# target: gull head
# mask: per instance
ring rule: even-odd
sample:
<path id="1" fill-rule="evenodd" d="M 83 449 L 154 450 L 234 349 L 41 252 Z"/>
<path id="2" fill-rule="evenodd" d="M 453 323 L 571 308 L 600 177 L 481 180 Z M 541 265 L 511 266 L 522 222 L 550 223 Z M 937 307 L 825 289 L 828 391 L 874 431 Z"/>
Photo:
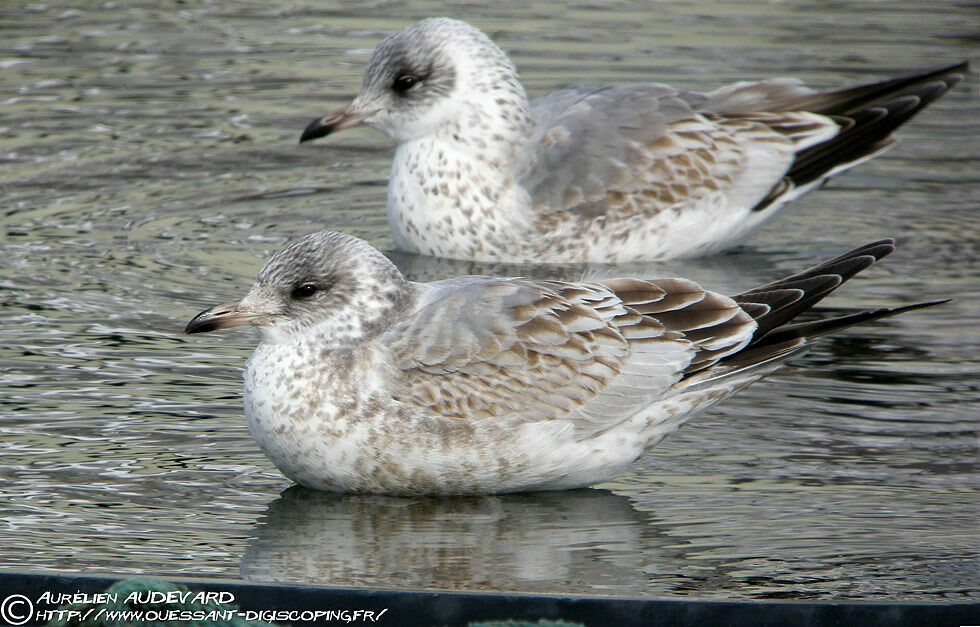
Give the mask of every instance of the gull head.
<path id="1" fill-rule="evenodd" d="M 239 300 L 203 311 L 190 321 L 184 331 L 189 334 L 205 332 L 247 324 L 257 326 L 264 342 L 279 342 L 307 334 L 316 334 L 325 347 L 364 340 L 385 327 L 391 318 L 411 296 L 411 285 L 387 258 L 367 243 L 355 237 L 332 231 L 322 231 L 307 235 L 274 255 L 263 267 L 248 293 Z"/>
<path id="2" fill-rule="evenodd" d="M 512 93 L 516 88 L 524 98 L 523 90 L 517 81 L 515 68 L 507 56 L 481 31 L 464 22 L 448 18 L 429 18 L 390 34 L 378 44 L 367 65 L 360 93 L 352 103 L 310 123 L 300 138 L 300 143 L 364 123 L 372 125 L 399 142 L 427 135 L 462 117 L 472 107 L 478 107 L 484 101 L 493 102 L 497 89 Z"/>

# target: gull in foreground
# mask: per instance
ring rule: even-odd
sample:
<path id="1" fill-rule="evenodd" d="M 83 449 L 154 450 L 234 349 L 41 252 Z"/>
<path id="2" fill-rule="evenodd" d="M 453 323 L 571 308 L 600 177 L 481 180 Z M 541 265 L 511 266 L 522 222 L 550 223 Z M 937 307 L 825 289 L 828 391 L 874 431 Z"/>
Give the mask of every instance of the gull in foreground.
<path id="1" fill-rule="evenodd" d="M 388 218 L 397 247 L 410 252 L 469 260 L 517 262 L 624 262 L 702 256 L 732 247 L 782 207 L 831 177 L 897 144 L 891 132 L 962 79 L 968 65 L 964 63 L 923 74 L 821 94 L 791 79 L 735 83 L 707 93 L 684 92 L 662 84 L 646 83 L 606 87 L 577 86 L 553 92 L 529 102 L 511 60 L 484 33 L 461 21 L 432 17 L 391 34 L 377 46 L 367 66 L 360 94 L 347 106 L 314 121 L 303 131 L 301 142 L 364 123 L 377 127 L 397 142 L 387 195 Z"/>
<path id="2" fill-rule="evenodd" d="M 890 240 L 869 244 L 807 271 L 733 297 L 707 291 L 687 280 L 625 278 L 585 282 L 542 281 L 472 275 L 428 283 L 408 282 L 387 258 L 364 241 L 341 233 L 325 231 L 307 235 L 270 258 L 247 294 L 239 301 L 206 310 L 188 322 L 186 333 L 200 333 L 249 323 L 258 327 L 262 339 L 246 365 L 244 407 L 251 433 L 265 453 L 286 476 L 304 486 L 320 490 L 397 494 L 479 494 L 582 487 L 608 480 L 696 414 L 756 380 L 807 346 L 810 338 L 859 323 L 938 303 L 930 302 L 802 322 L 793 320 L 845 281 L 895 249 Z"/>

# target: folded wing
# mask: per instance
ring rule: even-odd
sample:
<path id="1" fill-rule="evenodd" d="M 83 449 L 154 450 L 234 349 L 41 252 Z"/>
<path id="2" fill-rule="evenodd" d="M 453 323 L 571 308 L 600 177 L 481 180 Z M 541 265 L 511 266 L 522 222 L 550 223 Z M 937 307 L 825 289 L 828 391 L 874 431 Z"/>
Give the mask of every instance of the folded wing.
<path id="1" fill-rule="evenodd" d="M 756 324 L 732 299 L 703 290 L 689 281 L 621 279 L 589 283 L 544 282 L 484 277 L 464 277 L 430 284 L 416 314 L 385 337 L 405 378 L 400 400 L 463 420 L 507 417 L 530 421 L 556 419 L 572 421 L 578 437 L 586 437 L 617 424 L 650 404 L 682 378 L 692 363 L 709 364 L 736 352 L 749 341 Z"/>
<path id="2" fill-rule="evenodd" d="M 706 98 L 656 84 L 639 84 L 600 89 L 576 88 L 550 94 L 531 103 L 538 126 L 532 157 L 525 167 L 521 180 L 538 215 L 563 212 L 586 219 L 613 219 L 639 213 L 654 214 L 669 209 L 674 211 L 703 210 L 703 203 L 744 212 L 767 197 L 792 166 L 797 152 L 836 135 L 839 125 L 829 117 L 799 111 L 760 115 L 724 115 L 698 107 Z M 793 91 L 789 82 L 776 90 L 781 96 Z"/>
<path id="3" fill-rule="evenodd" d="M 966 63 L 912 76 L 821 94 L 791 79 L 737 83 L 706 94 L 683 92 L 664 85 L 649 83 L 604 88 L 574 87 L 545 95 L 531 103 L 536 126 L 532 155 L 523 167 L 521 181 L 539 215 L 566 212 L 587 219 L 613 219 L 639 212 L 654 213 L 669 209 L 680 213 L 703 205 L 708 196 L 715 211 L 761 211 L 781 199 L 790 199 L 807 187 L 882 152 L 898 141 L 890 133 L 964 78 Z"/>

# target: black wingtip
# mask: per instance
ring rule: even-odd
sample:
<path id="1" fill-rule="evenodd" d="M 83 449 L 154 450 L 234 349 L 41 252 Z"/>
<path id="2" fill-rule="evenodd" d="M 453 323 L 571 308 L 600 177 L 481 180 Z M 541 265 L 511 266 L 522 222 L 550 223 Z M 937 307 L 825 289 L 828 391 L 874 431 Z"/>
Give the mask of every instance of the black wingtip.
<path id="1" fill-rule="evenodd" d="M 892 133 L 963 80 L 970 67 L 967 61 L 937 69 L 881 82 L 802 98 L 799 103 L 807 110 L 834 118 L 842 128 L 834 137 L 800 151 L 785 176 L 794 186 L 801 187 L 847 169 L 867 158 L 874 156 L 897 142 Z M 771 205 L 773 199 L 767 198 L 754 209 L 761 210 Z"/>
<path id="2" fill-rule="evenodd" d="M 922 108 L 959 83 L 969 70 L 969 61 L 964 61 L 947 66 L 907 75 L 892 79 L 824 94 L 831 98 L 827 108 L 815 111 L 827 115 L 841 115 L 848 116 L 858 110 L 905 95 L 916 94 L 919 87 L 936 83 L 942 83 L 942 89 L 936 90 L 921 104 Z"/>
<path id="3" fill-rule="evenodd" d="M 934 76 L 937 77 L 952 74 L 969 72 L 969 60 L 964 60 L 931 71 L 927 71 L 920 74 L 922 78 L 927 79 Z"/>
<path id="4" fill-rule="evenodd" d="M 955 300 L 952 298 L 947 298 L 930 301 L 927 301 L 890 309 L 888 315 L 896 315 L 910 311 L 932 307 L 949 303 Z"/>
<path id="5" fill-rule="evenodd" d="M 756 321 L 757 327 L 750 346 L 765 346 L 792 338 L 817 336 L 860 323 L 946 303 L 949 299 L 931 301 L 889 309 L 869 310 L 845 316 L 795 324 L 794 319 L 803 312 L 811 308 L 845 282 L 895 250 L 894 239 L 883 239 L 859 247 L 810 269 L 734 297 Z"/>
<path id="6" fill-rule="evenodd" d="M 753 347 L 760 348 L 774 345 L 800 338 L 809 340 L 845 329 L 860 324 L 895 316 L 912 311 L 941 305 L 952 301 L 954 299 L 941 299 L 892 308 L 884 308 L 862 311 L 852 314 L 802 323 L 784 325 L 766 334 L 752 343 Z"/>
<path id="7" fill-rule="evenodd" d="M 895 251 L 896 247 L 894 238 L 886 238 L 865 244 L 809 269 L 768 284 L 755 288 L 737 296 L 733 297 L 736 301 L 749 300 L 749 296 L 766 292 L 776 289 L 781 289 L 790 283 L 826 274 L 840 274 L 842 270 L 841 263 L 849 266 L 849 273 L 841 278 L 845 280 Z"/>

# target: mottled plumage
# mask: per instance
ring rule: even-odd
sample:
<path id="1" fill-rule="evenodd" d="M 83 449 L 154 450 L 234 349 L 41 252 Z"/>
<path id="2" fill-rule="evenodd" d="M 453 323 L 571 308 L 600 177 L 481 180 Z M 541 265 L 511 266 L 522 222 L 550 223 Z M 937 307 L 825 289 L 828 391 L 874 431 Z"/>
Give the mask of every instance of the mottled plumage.
<path id="1" fill-rule="evenodd" d="M 962 79 L 966 63 L 919 75 L 830 93 L 818 93 L 791 79 L 736 83 L 708 93 L 686 92 L 653 82 L 611 87 L 570 87 L 529 102 L 511 61 L 487 36 L 464 22 L 434 17 L 395 32 L 378 44 L 366 69 L 361 93 L 350 105 L 310 123 L 300 141 L 364 123 L 375 126 L 398 142 L 388 189 L 388 217 L 396 244 L 404 250 L 430 255 L 484 261 L 535 262 L 618 262 L 701 256 L 733 246 L 789 202 L 832 176 L 884 151 L 897 142 L 891 132 Z"/>
<path id="2" fill-rule="evenodd" d="M 805 272 L 731 298 L 706 290 L 687 280 L 623 278 L 579 283 L 473 276 L 426 283 L 409 283 L 386 258 L 362 240 L 326 231 L 305 236 L 270 259 L 243 300 L 202 312 L 187 325 L 189 334 L 249 323 L 257 325 L 263 338 L 246 366 L 244 409 L 254 438 L 281 471 L 296 482 L 317 489 L 354 492 L 468 494 L 581 487 L 612 478 L 653 445 L 702 410 L 756 380 L 805 347 L 808 337 L 933 303 L 794 324 L 792 320 L 847 279 L 893 250 L 891 241 L 873 243 Z"/>

